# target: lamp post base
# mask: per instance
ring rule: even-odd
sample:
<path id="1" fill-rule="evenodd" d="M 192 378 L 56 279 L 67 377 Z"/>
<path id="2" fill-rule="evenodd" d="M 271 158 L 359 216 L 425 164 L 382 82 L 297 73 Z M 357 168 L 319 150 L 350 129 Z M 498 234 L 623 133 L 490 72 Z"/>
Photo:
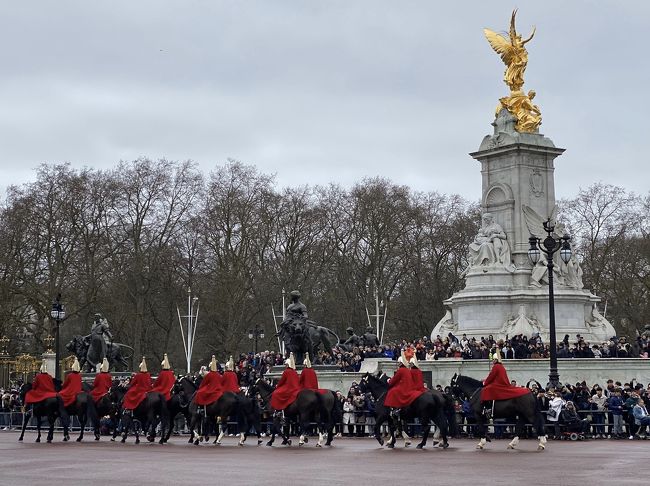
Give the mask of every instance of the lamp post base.
<path id="1" fill-rule="evenodd" d="M 561 385 L 558 372 L 557 369 L 551 369 L 549 375 L 549 386 L 552 387 L 556 389 Z"/>

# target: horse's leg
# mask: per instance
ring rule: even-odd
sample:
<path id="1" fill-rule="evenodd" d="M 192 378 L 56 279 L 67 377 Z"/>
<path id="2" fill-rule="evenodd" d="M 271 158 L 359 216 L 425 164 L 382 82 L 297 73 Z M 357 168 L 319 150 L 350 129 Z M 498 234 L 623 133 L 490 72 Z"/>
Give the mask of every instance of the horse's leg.
<path id="1" fill-rule="evenodd" d="M 442 439 L 442 447 L 445 448 L 449 447 L 448 438 L 448 423 L 447 418 L 443 410 L 438 410 L 434 418 L 434 422 L 438 429 L 440 435 Z"/>
<path id="2" fill-rule="evenodd" d="M 386 420 L 387 415 L 381 415 L 376 418 L 376 420 L 374 428 L 374 435 L 376 439 L 382 447 L 384 444 L 384 442 L 380 432 L 381 430 L 381 426 Z"/>
<path id="3" fill-rule="evenodd" d="M 303 445 L 307 442 L 306 435 L 309 428 L 310 423 L 309 418 L 309 414 L 301 411 L 298 415 L 298 420 L 299 446 Z"/>
<path id="4" fill-rule="evenodd" d="M 111 439 L 114 442 L 119 433 L 119 426 L 121 422 L 123 427 L 123 415 L 118 412 L 120 411 L 117 411 L 113 410 L 111 414 L 111 420 L 113 424 L 113 433 Z"/>
<path id="5" fill-rule="evenodd" d="M 406 424 L 405 420 L 400 419 L 398 423 L 398 429 L 400 430 L 402 438 L 403 438 L 405 443 L 405 447 L 409 447 L 411 444 L 411 437 L 407 434 L 406 429 Z"/>
<path id="6" fill-rule="evenodd" d="M 41 423 L 42 419 L 41 416 L 35 413 L 34 415 L 37 421 L 37 437 L 35 441 L 36 442 L 40 443 L 41 441 Z"/>
<path id="7" fill-rule="evenodd" d="M 275 438 L 278 432 L 277 421 L 277 417 L 275 417 L 275 413 L 272 418 L 270 430 L 271 434 L 271 438 L 270 439 L 267 443 L 266 445 L 270 447 L 272 446 L 275 440 Z"/>
<path id="8" fill-rule="evenodd" d="M 535 429 L 537 433 L 539 443 L 538 444 L 538 450 L 545 450 L 547 439 L 545 428 L 544 420 L 540 413 L 534 412 L 532 416 L 527 418 L 530 423 L 535 424 Z"/>
<path id="9" fill-rule="evenodd" d="M 423 431 L 422 438 L 421 442 L 415 447 L 418 449 L 424 449 L 422 448 L 426 445 L 430 431 L 430 423 L 429 418 L 425 416 L 420 418 L 421 426 Z"/>
<path id="10" fill-rule="evenodd" d="M 483 450 L 487 442 L 486 438 L 487 434 L 487 425 L 485 419 L 480 412 L 474 410 L 477 418 L 477 431 L 480 437 L 480 441 L 475 448 Z"/>
<path id="11" fill-rule="evenodd" d="M 24 410 L 23 417 L 23 421 L 21 430 L 21 434 L 19 438 L 19 441 L 23 441 L 24 437 L 25 430 L 28 423 L 31 418 L 32 414 L 32 410 L 31 408 Z"/>
<path id="12" fill-rule="evenodd" d="M 125 443 L 126 440 L 128 435 L 129 429 L 132 423 L 132 411 L 124 411 L 122 414 L 122 420 L 121 418 L 122 426 L 122 438 L 121 443 Z"/>
<path id="13" fill-rule="evenodd" d="M 54 431 L 54 427 L 56 419 L 56 418 L 53 412 L 50 412 L 50 414 L 48 414 L 48 418 L 49 426 L 47 438 L 47 443 L 51 443 L 53 441 Z"/>
<path id="14" fill-rule="evenodd" d="M 515 435 L 512 440 L 508 443 L 507 449 L 514 449 L 519 443 L 519 437 L 523 432 L 525 422 L 525 418 L 518 414 L 515 429 Z"/>
<path id="15" fill-rule="evenodd" d="M 80 434 L 78 438 L 76 440 L 77 442 L 81 442 L 83 440 L 84 432 L 86 425 L 87 421 L 87 417 L 86 408 L 84 407 L 80 407 L 80 411 L 78 415 L 79 423 L 80 421 Z"/>
<path id="16" fill-rule="evenodd" d="M 390 448 L 394 448 L 396 441 L 396 432 L 397 428 L 393 418 L 388 415 L 387 422 L 388 420 L 388 425 L 389 433 L 390 437 L 387 443 L 387 447 Z"/>
<path id="17" fill-rule="evenodd" d="M 215 423 L 215 426 L 217 437 L 213 443 L 217 445 L 221 445 L 223 437 L 227 434 L 227 417 L 224 421 L 224 417 L 218 417 Z"/>

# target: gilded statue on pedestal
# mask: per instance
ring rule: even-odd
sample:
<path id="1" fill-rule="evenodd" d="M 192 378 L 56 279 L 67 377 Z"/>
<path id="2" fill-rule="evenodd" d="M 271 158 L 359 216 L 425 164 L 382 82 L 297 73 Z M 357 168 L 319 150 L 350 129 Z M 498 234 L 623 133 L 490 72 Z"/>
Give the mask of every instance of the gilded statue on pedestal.
<path id="1" fill-rule="evenodd" d="M 515 9 L 512 14 L 509 33 L 507 38 L 489 29 L 484 29 L 485 36 L 493 49 L 499 54 L 506 66 L 504 81 L 510 89 L 510 96 L 501 98 L 497 110 L 497 115 L 502 109 L 506 109 L 517 119 L 516 130 L 520 132 L 535 132 L 541 123 L 541 112 L 538 106 L 532 103 L 535 93 L 531 91 L 527 94 L 523 91 L 524 75 L 528 59 L 528 55 L 525 45 L 535 36 L 535 27 L 527 39 L 523 39 L 521 35 L 516 32 L 515 21 L 517 10 Z"/>

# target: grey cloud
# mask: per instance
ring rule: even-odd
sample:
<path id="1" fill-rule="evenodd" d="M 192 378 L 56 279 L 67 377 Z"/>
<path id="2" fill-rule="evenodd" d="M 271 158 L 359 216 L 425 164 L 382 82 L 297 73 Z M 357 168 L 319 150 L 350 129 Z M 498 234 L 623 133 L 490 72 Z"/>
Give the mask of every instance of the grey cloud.
<path id="1" fill-rule="evenodd" d="M 0 65 L 0 188 L 30 180 L 39 163 L 68 161 L 74 166 L 111 167 L 119 160 L 144 156 L 197 161 L 206 173 L 229 157 L 253 164 L 266 173 L 276 173 L 279 185 L 340 183 L 348 186 L 363 177 L 379 175 L 420 190 L 458 193 L 475 201 L 480 195 L 480 166 L 468 156 L 489 131 L 496 100 L 506 93 L 502 64 L 483 39 L 482 28 L 506 29 L 511 2 L 358 1 L 300 2 L 296 0 L 271 2 L 181 1 L 95 2 L 13 2 L 4 6 L 0 40 L 5 49 Z M 602 179 L 642 193 L 649 188 L 643 145 L 647 131 L 649 69 L 645 34 L 650 16 L 647 2 L 580 1 L 556 2 L 520 2 L 518 28 L 526 34 L 534 23 L 539 31 L 530 45 L 526 89 L 536 89 L 544 118 L 542 132 L 568 151 L 557 161 L 556 184 L 558 197 L 574 195 L 578 188 Z"/>

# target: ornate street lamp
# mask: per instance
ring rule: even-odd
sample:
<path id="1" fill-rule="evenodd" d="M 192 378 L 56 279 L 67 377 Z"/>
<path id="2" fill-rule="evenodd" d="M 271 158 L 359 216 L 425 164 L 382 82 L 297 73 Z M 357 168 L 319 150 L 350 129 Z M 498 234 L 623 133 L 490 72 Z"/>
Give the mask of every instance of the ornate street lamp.
<path id="1" fill-rule="evenodd" d="M 64 306 L 61 302 L 61 294 L 58 294 L 55 300 L 52 305 L 51 316 L 56 322 L 55 335 L 55 378 L 60 380 L 60 336 L 59 331 L 60 327 L 60 323 L 65 317 L 65 311 Z"/>
<path id="2" fill-rule="evenodd" d="M 254 339 L 254 355 L 256 355 L 258 351 L 258 339 L 264 339 L 265 335 L 263 329 L 258 326 L 258 324 L 255 324 L 255 328 L 253 329 L 249 329 L 248 334 L 248 338 L 252 340 Z"/>
<path id="3" fill-rule="evenodd" d="M 543 223 L 544 229 L 547 233 L 547 237 L 542 241 L 538 238 L 534 236 L 529 237 L 529 245 L 528 255 L 531 262 L 535 265 L 539 262 L 542 252 L 546 257 L 546 264 L 548 272 L 549 290 L 549 320 L 550 342 L 550 361 L 549 384 L 555 388 L 560 384 L 557 362 L 557 350 L 555 320 L 553 276 L 554 263 L 553 262 L 553 257 L 555 253 L 560 252 L 560 257 L 564 263 L 568 263 L 572 256 L 569 236 L 565 235 L 557 239 L 552 236 L 555 227 L 550 219 Z"/>

